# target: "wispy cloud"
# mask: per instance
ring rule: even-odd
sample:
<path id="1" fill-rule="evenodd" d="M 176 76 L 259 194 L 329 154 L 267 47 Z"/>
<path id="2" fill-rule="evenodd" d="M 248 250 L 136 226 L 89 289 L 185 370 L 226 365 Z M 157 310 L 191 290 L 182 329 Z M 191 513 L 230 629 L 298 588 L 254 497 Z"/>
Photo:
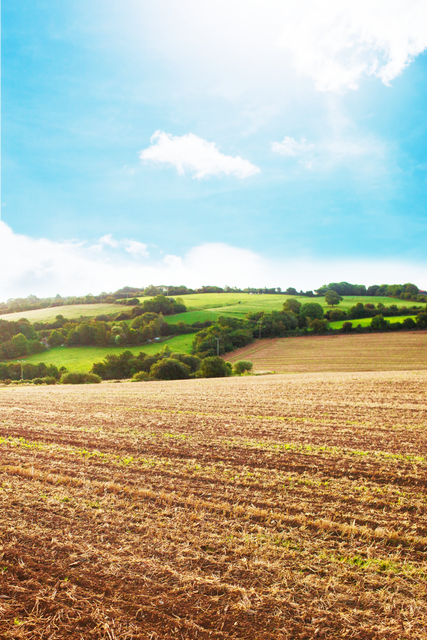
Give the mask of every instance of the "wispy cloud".
<path id="1" fill-rule="evenodd" d="M 200 179 L 212 176 L 232 176 L 242 179 L 259 173 L 261 169 L 239 156 L 231 156 L 221 153 L 213 142 L 209 142 L 191 133 L 181 136 L 176 136 L 160 131 L 156 131 L 151 138 L 151 146 L 140 152 L 140 159 L 144 161 L 150 161 L 175 167 L 179 175 L 183 175 L 187 172 L 192 173 L 194 178 Z"/>
<path id="2" fill-rule="evenodd" d="M 314 148 L 314 144 L 308 144 L 304 138 L 299 141 L 289 136 L 285 136 L 282 142 L 273 142 L 271 145 L 273 153 L 274 152 L 284 156 L 295 156 L 300 155 Z"/>
<path id="3" fill-rule="evenodd" d="M 147 249 L 147 245 L 138 241 L 130 240 L 125 242 L 125 250 L 130 254 L 135 257 L 148 257 L 149 255 Z"/>
<path id="4" fill-rule="evenodd" d="M 268 84 L 280 90 L 282 83 L 289 81 L 289 69 L 293 67 L 299 73 L 312 79 L 318 90 L 338 92 L 348 89 L 356 89 L 366 76 L 373 76 L 388 85 L 420 54 L 427 48 L 427 3 L 423 0 L 303 0 L 296 2 L 277 0 L 232 0 L 182 0 L 178 3 L 174 0 L 159 0 L 149 11 L 139 2 L 136 14 L 140 30 L 144 28 L 144 39 L 164 57 L 169 57 L 173 64 L 181 68 L 187 82 L 195 74 L 197 86 L 210 84 L 212 90 L 231 97 L 249 89 L 263 95 Z"/>

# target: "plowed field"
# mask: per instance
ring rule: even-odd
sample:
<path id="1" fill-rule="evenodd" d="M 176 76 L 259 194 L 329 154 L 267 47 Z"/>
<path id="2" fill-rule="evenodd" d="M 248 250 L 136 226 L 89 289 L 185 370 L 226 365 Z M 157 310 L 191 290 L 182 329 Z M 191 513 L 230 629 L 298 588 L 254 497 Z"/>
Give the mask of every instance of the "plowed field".
<path id="1" fill-rule="evenodd" d="M 254 364 L 254 371 L 266 370 L 278 373 L 317 372 L 326 371 L 374 371 L 427 370 L 427 332 L 423 331 L 410 332 L 316 336 L 310 336 L 294 338 L 279 338 L 259 341 L 231 353 L 224 359 L 234 362 L 241 360 L 249 360 Z"/>
<path id="2" fill-rule="evenodd" d="M 1 419 L 0 424 L 0 637 L 38 639 L 218 639 L 279 640 L 300 638 L 427 639 L 427 371 L 405 372 L 318 374 L 76 386 L 4 388 L 0 390 Z"/>

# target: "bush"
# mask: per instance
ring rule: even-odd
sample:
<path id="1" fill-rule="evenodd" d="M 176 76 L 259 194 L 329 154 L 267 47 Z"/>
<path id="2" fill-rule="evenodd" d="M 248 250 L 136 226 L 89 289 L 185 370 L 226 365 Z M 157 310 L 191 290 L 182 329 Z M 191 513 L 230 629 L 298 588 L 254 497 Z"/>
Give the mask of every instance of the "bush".
<path id="1" fill-rule="evenodd" d="M 201 361 L 199 357 L 186 354 L 182 353 L 170 353 L 170 357 L 179 361 L 187 365 L 190 369 L 191 373 L 194 373 L 200 369 Z"/>
<path id="2" fill-rule="evenodd" d="M 411 318 L 405 318 L 402 323 L 402 325 L 403 329 L 407 330 L 416 328 L 416 324 L 414 320 Z"/>
<path id="3" fill-rule="evenodd" d="M 324 315 L 323 309 L 321 305 L 313 302 L 314 303 L 308 303 L 304 304 L 301 308 L 300 314 L 305 320 L 309 322 L 315 319 L 319 319 L 319 320 L 323 319 Z"/>
<path id="4" fill-rule="evenodd" d="M 236 375 L 241 375 L 248 372 L 252 370 L 253 366 L 253 363 L 248 361 L 239 361 L 235 363 L 234 362 L 233 371 Z"/>
<path id="5" fill-rule="evenodd" d="M 310 322 L 309 327 L 312 331 L 313 333 L 318 334 L 322 334 L 327 332 L 328 330 L 328 323 L 326 320 L 318 319 L 314 319 L 314 320 Z"/>
<path id="6" fill-rule="evenodd" d="M 190 376 L 190 367 L 183 363 L 173 358 L 165 358 L 153 364 L 150 370 L 150 376 L 155 379 L 160 380 L 165 380 L 188 379 Z"/>
<path id="7" fill-rule="evenodd" d="M 197 378 L 198 377 L 210 378 L 213 377 L 226 377 L 231 375 L 231 364 L 224 361 L 221 357 L 215 356 L 203 358 L 199 371 L 195 374 Z"/>
<path id="8" fill-rule="evenodd" d="M 343 333 L 349 333 L 353 330 L 352 329 L 353 326 L 351 322 L 344 322 L 341 330 L 342 330 Z"/>
<path id="9" fill-rule="evenodd" d="M 147 372 L 143 371 L 139 371 L 132 376 L 132 380 L 136 382 L 143 381 L 145 381 L 149 379 L 149 375 Z"/>
<path id="10" fill-rule="evenodd" d="M 43 378 L 43 382 L 48 385 L 52 385 L 56 384 L 57 380 L 52 376 L 47 376 Z"/>
<path id="11" fill-rule="evenodd" d="M 382 315 L 378 315 L 371 319 L 371 321 L 370 326 L 372 330 L 380 331 L 386 329 L 388 324 L 384 317 Z"/>
<path id="12" fill-rule="evenodd" d="M 33 384 L 39 385 L 43 384 L 43 379 L 41 378 L 34 378 L 32 381 Z"/>
<path id="13" fill-rule="evenodd" d="M 60 383 L 63 384 L 76 384 L 97 383 L 101 383 L 101 378 L 97 375 L 93 373 L 83 373 L 69 372 L 65 373 L 61 376 Z"/>

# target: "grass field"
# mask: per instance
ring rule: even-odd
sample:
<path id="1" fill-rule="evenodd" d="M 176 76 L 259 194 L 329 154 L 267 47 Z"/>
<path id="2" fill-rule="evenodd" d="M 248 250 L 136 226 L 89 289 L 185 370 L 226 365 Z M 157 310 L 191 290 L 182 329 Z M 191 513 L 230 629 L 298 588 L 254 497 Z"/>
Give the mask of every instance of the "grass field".
<path id="1" fill-rule="evenodd" d="M 172 351 L 187 353 L 191 353 L 191 348 L 194 338 L 193 334 L 172 337 L 157 343 L 153 343 L 134 347 L 63 347 L 54 348 L 42 353 L 24 357 L 25 362 L 36 364 L 42 362 L 46 364 L 54 364 L 59 367 L 64 365 L 69 371 L 80 372 L 85 372 L 90 371 L 93 363 L 103 360 L 107 354 L 113 353 L 118 355 L 127 349 L 136 355 L 142 351 L 148 354 L 153 354 L 158 352 L 167 344 Z"/>
<path id="2" fill-rule="evenodd" d="M 363 319 L 344 320 L 332 322 L 329 323 L 329 326 L 334 329 L 339 329 L 343 327 L 344 322 L 351 322 L 354 328 L 359 325 L 363 327 L 370 326 L 372 318 L 361 318 Z M 399 322 L 403 322 L 404 319 L 409 317 L 415 320 L 415 316 L 398 316 L 394 317 L 387 317 L 386 320 L 391 323 Z M 377 312 L 380 314 L 380 311 Z"/>
<path id="3" fill-rule="evenodd" d="M 109 304 L 82 304 L 78 305 L 73 305 L 20 312 L 16 313 L 0 315 L 0 319 L 10 321 L 15 321 L 25 317 L 30 323 L 39 322 L 50 322 L 54 321 L 57 315 L 62 315 L 66 318 L 70 319 L 84 317 L 92 317 L 103 314 L 116 314 L 124 310 L 121 305 Z"/>
<path id="4" fill-rule="evenodd" d="M 193 294 L 182 296 L 183 301 L 189 311 L 185 313 L 167 317 L 168 322 L 177 322 L 181 320 L 189 323 L 214 319 L 219 315 L 229 315 L 242 318 L 249 312 L 281 310 L 286 299 L 292 296 L 265 294 L 258 295 L 244 294 L 221 294 Z M 58 313 L 69 319 L 107 314 L 115 314 L 128 309 L 119 305 L 101 304 L 83 305 L 67 306 L 1 315 L 0 319 L 15 320 L 25 317 L 31 322 L 44 322 L 53 321 Z M 348 296 L 340 303 L 339 308 L 346 310 L 358 302 L 377 304 L 381 302 L 385 305 L 395 304 L 400 307 L 416 303 L 383 297 L 354 297 Z M 327 308 L 324 298 L 311 298 L 296 296 L 295 298 L 303 304 L 312 301 L 317 302 Z M 140 298 L 141 302 L 150 298 Z"/>
<path id="5" fill-rule="evenodd" d="M 286 373 L 326 371 L 370 371 L 427 370 L 427 331 L 362 334 L 267 339 L 258 341 L 227 355 L 226 360 L 233 362 L 240 360 L 248 360 L 254 363 L 254 372 L 265 370 Z"/>
<path id="6" fill-rule="evenodd" d="M 427 426 L 426 371 L 373 373 L 319 374 L 162 382 L 0 389 L 0 505 L 0 637 L 7 639 L 134 640 L 291 640 L 312 638 L 370 640 L 425 640 L 427 612 Z"/>
<path id="7" fill-rule="evenodd" d="M 250 312 L 281 310 L 286 299 L 293 297 L 303 304 L 310 302 L 316 302 L 327 308 L 324 298 L 316 298 L 310 299 L 306 297 L 263 294 L 261 295 L 239 294 L 191 294 L 182 298 L 189 311 L 166 318 L 169 323 L 175 323 L 181 320 L 190 324 L 197 321 L 215 320 L 219 315 L 243 318 Z M 408 306 L 408 301 L 397 300 L 383 297 L 357 297 L 348 296 L 343 299 L 338 308 L 346 310 L 360 302 L 377 304 L 381 302 L 385 305 L 397 304 L 398 307 Z"/>

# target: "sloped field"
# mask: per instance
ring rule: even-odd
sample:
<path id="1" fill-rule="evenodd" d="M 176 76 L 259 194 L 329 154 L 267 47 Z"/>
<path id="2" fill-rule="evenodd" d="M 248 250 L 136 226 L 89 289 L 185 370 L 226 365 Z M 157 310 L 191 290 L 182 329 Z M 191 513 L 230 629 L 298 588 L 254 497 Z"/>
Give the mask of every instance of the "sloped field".
<path id="1" fill-rule="evenodd" d="M 0 389 L 0 479 L 0 637 L 41 639 L 227 639 L 270 640 L 304 638 L 425 639 L 427 624 L 427 458 L 427 372 L 319 374 L 166 382 L 89 385 L 77 387 L 21 387 Z"/>
<path id="2" fill-rule="evenodd" d="M 427 332 L 423 331 L 412 332 L 361 334 L 324 336 L 309 336 L 294 338 L 279 338 L 259 341 L 227 355 L 225 359 L 229 361 L 248 360 L 254 364 L 254 371 L 266 370 L 281 373 L 335 371 L 339 372 L 350 371 L 374 371 L 427 370 Z"/>

